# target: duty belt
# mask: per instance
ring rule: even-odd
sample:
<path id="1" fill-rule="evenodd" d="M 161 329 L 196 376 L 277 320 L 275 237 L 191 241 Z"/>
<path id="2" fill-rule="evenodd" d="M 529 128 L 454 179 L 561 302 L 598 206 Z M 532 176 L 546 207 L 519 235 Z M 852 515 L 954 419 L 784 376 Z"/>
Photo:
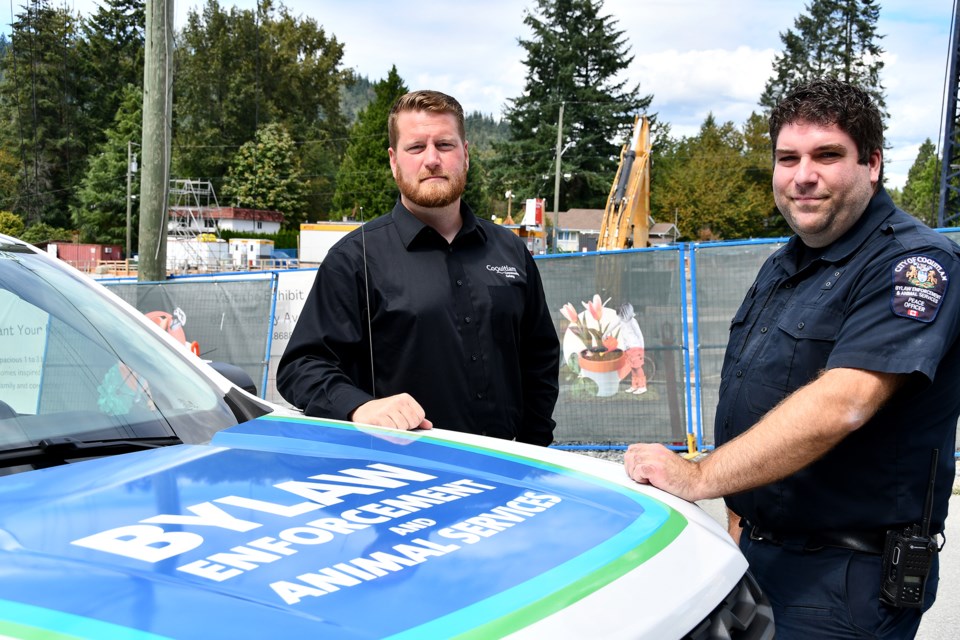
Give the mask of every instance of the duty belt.
<path id="1" fill-rule="evenodd" d="M 826 547 L 841 548 L 869 554 L 882 555 L 885 541 L 885 534 L 881 532 L 853 531 L 824 531 L 793 534 L 768 530 L 743 520 L 744 533 L 748 533 L 751 540 L 760 541 L 796 550 L 809 551 L 817 551 Z"/>

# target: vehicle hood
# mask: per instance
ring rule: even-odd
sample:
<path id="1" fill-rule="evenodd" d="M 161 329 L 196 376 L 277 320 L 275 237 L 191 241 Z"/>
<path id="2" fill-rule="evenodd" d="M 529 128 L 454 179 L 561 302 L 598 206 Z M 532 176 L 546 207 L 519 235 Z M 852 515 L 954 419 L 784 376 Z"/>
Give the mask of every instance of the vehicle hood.
<path id="1" fill-rule="evenodd" d="M 669 633 L 694 625 L 735 583 L 747 566 L 723 531 L 694 507 L 620 480 L 610 465 L 575 455 L 475 437 L 426 432 L 405 433 L 321 420 L 268 416 L 225 430 L 210 445 L 169 447 L 0 477 L 0 636 L 128 638 L 261 637 L 394 638 L 532 636 L 566 629 L 560 636 L 594 635 L 604 615 L 615 619 L 609 636 Z M 679 622 L 654 609 L 645 620 L 630 624 L 625 617 L 669 602 L 684 609 Z M 687 590 L 685 599 L 669 595 L 672 588 Z"/>

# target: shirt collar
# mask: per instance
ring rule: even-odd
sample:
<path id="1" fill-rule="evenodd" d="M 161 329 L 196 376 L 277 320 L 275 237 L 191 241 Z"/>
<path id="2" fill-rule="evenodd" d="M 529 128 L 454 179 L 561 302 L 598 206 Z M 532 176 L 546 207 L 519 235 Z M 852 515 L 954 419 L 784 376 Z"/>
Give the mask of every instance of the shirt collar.
<path id="1" fill-rule="evenodd" d="M 398 230 L 401 241 L 408 251 L 419 242 L 430 242 L 430 238 L 440 238 L 439 234 L 418 219 L 398 199 L 392 211 L 391 216 Z M 454 240 L 454 244 L 467 241 L 486 242 L 486 233 L 469 206 L 461 199 L 460 204 L 460 214 L 462 221 L 462 225 Z"/>

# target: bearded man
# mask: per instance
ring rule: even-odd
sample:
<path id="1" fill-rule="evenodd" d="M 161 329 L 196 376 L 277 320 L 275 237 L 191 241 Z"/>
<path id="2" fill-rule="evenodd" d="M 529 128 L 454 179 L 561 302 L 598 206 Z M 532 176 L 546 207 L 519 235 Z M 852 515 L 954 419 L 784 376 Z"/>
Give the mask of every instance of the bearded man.
<path id="1" fill-rule="evenodd" d="M 285 399 L 309 415 L 410 430 L 437 427 L 547 446 L 554 440 L 552 413 L 557 400 L 560 351 L 556 330 L 545 300 L 540 274 L 526 245 L 508 229 L 479 218 L 462 199 L 470 161 L 462 107 L 454 98 L 435 91 L 415 91 L 398 98 L 388 118 L 389 161 L 400 195 L 392 211 L 351 232 L 331 248 L 321 266 L 278 369 L 277 387 Z"/>

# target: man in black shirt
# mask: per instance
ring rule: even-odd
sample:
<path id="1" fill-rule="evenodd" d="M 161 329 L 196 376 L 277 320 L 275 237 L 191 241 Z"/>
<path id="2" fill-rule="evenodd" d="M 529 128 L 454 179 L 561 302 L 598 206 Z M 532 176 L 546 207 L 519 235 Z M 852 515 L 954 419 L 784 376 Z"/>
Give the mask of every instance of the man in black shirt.
<path id="1" fill-rule="evenodd" d="M 509 230 L 476 217 L 462 199 L 469 162 L 462 107 L 456 100 L 437 91 L 416 91 L 399 98 L 388 119 L 390 165 L 401 195 L 393 211 L 362 226 L 338 242 L 325 257 L 278 369 L 277 386 L 283 397 L 309 415 L 405 429 L 438 427 L 548 446 L 553 441 L 552 413 L 558 396 L 559 342 L 545 299 L 538 270 L 524 243 Z"/>

